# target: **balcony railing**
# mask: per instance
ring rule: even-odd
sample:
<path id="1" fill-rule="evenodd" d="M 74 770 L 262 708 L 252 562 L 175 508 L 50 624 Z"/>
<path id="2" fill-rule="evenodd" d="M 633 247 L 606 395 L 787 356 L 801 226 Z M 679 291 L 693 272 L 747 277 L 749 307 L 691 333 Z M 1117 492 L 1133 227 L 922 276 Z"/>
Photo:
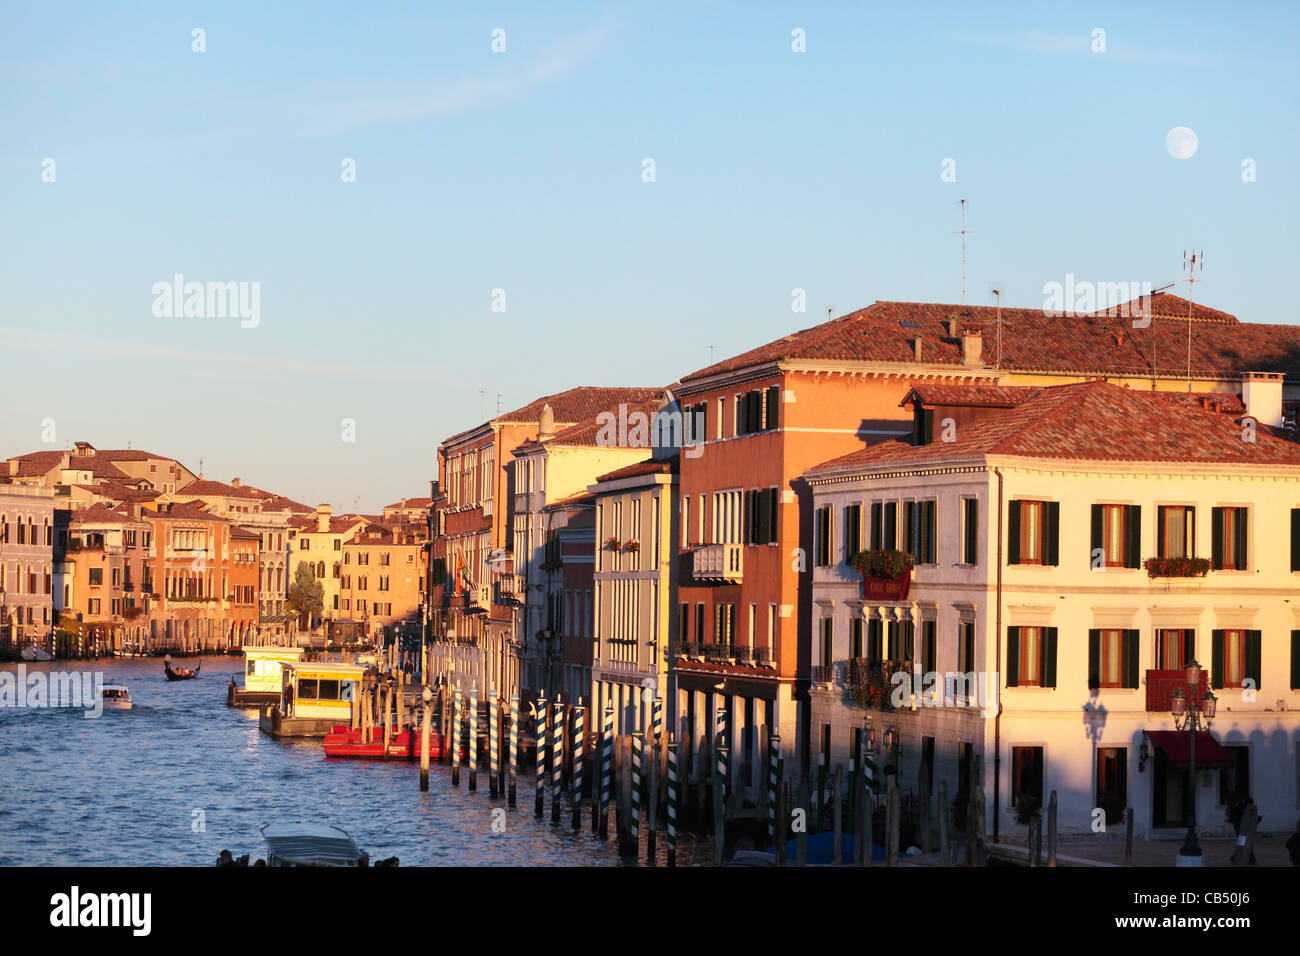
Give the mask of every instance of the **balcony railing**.
<path id="1" fill-rule="evenodd" d="M 1177 688 L 1187 691 L 1185 672 L 1180 670 L 1147 670 L 1145 675 L 1146 695 L 1146 710 L 1150 713 L 1169 713 L 1171 693 Z M 1198 696 L 1203 696 L 1208 691 L 1210 674 L 1204 668 L 1201 673 L 1201 685 L 1198 691 Z"/>
<path id="2" fill-rule="evenodd" d="M 848 661 L 847 676 L 847 688 L 849 697 L 860 706 L 890 710 L 892 706 L 890 699 L 893 688 L 892 677 L 894 673 L 905 668 L 902 663 L 890 660 L 877 661 L 864 658 L 855 658 Z"/>
<path id="3" fill-rule="evenodd" d="M 693 551 L 693 577 L 700 581 L 716 581 L 732 583 L 740 583 L 743 579 L 743 546 L 737 543 L 701 545 Z"/>
<path id="4" fill-rule="evenodd" d="M 752 660 L 755 665 L 766 665 L 772 662 L 771 648 L 765 647 L 757 647 L 752 649 Z"/>
<path id="5" fill-rule="evenodd" d="M 811 669 L 812 682 L 820 684 L 831 684 L 834 680 L 834 673 L 835 669 L 833 665 L 813 665 Z"/>

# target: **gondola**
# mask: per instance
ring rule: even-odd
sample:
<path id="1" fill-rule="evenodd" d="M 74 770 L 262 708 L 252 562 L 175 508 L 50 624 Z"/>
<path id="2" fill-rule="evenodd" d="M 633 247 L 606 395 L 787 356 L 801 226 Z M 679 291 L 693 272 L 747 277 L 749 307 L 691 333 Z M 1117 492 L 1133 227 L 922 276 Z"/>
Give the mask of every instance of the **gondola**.
<path id="1" fill-rule="evenodd" d="M 201 661 L 194 669 L 184 668 L 173 668 L 171 665 L 171 658 L 168 654 L 164 659 L 165 673 L 169 681 L 176 681 L 192 679 L 198 676 L 201 668 Z"/>

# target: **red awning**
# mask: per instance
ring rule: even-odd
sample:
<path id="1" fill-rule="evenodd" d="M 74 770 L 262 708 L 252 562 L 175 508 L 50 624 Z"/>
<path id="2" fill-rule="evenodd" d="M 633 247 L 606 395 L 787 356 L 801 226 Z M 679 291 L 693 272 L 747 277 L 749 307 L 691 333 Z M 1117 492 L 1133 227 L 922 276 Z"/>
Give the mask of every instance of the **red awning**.
<path id="1" fill-rule="evenodd" d="M 1187 766 L 1189 762 L 1189 734 L 1185 732 L 1171 731 L 1145 731 L 1146 736 L 1155 746 L 1161 750 L 1172 763 L 1178 766 Z M 1209 731 L 1198 731 L 1196 735 L 1196 768 L 1227 767 L 1232 765 L 1232 758 Z"/>

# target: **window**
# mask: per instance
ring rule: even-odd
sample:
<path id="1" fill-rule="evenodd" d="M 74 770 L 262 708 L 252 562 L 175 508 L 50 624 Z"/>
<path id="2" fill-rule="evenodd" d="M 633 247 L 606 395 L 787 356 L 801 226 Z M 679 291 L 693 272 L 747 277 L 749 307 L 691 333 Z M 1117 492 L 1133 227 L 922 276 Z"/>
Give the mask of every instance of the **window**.
<path id="1" fill-rule="evenodd" d="M 1059 564 L 1058 553 L 1059 502 L 1024 500 L 1012 500 L 1009 509 L 1008 552 L 1008 565 L 1046 565 L 1055 566 Z"/>
<path id="2" fill-rule="evenodd" d="M 923 675 L 937 672 L 937 641 L 936 636 L 937 622 L 933 620 L 926 620 L 921 622 L 921 660 L 920 669 Z"/>
<path id="3" fill-rule="evenodd" d="M 821 618 L 820 627 L 820 633 L 819 662 L 821 667 L 827 669 L 832 668 L 833 658 L 833 619 L 829 617 Z M 830 680 L 827 675 L 823 680 Z"/>
<path id="4" fill-rule="evenodd" d="M 1007 637 L 1007 687 L 1028 686 L 1056 687 L 1057 628 L 1048 627 L 1009 627 Z"/>
<path id="5" fill-rule="evenodd" d="M 299 538 L 300 544 L 300 550 L 309 550 L 310 546 L 310 539 L 304 536 L 304 537 Z"/>
<path id="6" fill-rule="evenodd" d="M 816 509 L 815 532 L 815 565 L 820 567 L 829 566 L 831 562 L 832 536 L 832 508 L 828 506 Z"/>
<path id="7" fill-rule="evenodd" d="M 1110 825 L 1122 823 L 1127 805 L 1127 748 L 1099 748 L 1097 752 L 1096 785 L 1096 805 L 1104 810 L 1106 823 Z"/>
<path id="8" fill-rule="evenodd" d="M 962 502 L 962 563 L 969 565 L 977 565 L 978 527 L 978 500 L 974 498 L 964 498 Z"/>
<path id="9" fill-rule="evenodd" d="M 1039 746 L 1012 747 L 1012 780 L 1011 803 L 1013 807 L 1021 804 L 1022 800 L 1036 807 L 1042 807 L 1043 781 L 1043 748 Z"/>
<path id="10" fill-rule="evenodd" d="M 1126 505 L 1094 504 L 1091 508 L 1091 545 L 1090 560 L 1094 567 L 1140 568 L 1140 506 Z M 1096 565 L 1097 552 L 1101 551 L 1101 565 Z"/>
<path id="11" fill-rule="evenodd" d="M 1292 509 L 1290 513 L 1290 527 L 1291 531 L 1290 544 L 1290 568 L 1292 572 L 1300 572 L 1300 509 Z"/>
<path id="12" fill-rule="evenodd" d="M 1195 658 L 1195 648 L 1194 631 L 1190 629 L 1157 629 L 1155 633 L 1156 652 L 1155 667 L 1162 670 L 1184 670 L 1186 663 Z"/>
<path id="13" fill-rule="evenodd" d="M 1240 507 L 1217 507 L 1212 510 L 1212 565 L 1215 570 L 1247 570 L 1247 509 Z"/>
<path id="14" fill-rule="evenodd" d="M 1167 558 L 1189 558 L 1195 556 L 1195 508 L 1186 506 L 1160 506 L 1157 510 L 1158 521 L 1157 548 L 1157 556 Z"/>
<path id="15" fill-rule="evenodd" d="M 932 500 L 905 502 L 905 528 L 904 537 L 908 544 L 908 548 L 916 564 L 934 564 L 936 560 L 935 519 L 935 502 Z"/>
<path id="16" fill-rule="evenodd" d="M 856 616 L 851 619 L 850 626 L 850 650 L 849 657 L 854 660 L 863 658 L 863 621 L 861 617 Z"/>
<path id="17" fill-rule="evenodd" d="M 690 607 L 689 603 L 681 603 L 679 610 L 679 641 L 687 644 L 690 640 Z"/>
<path id="18" fill-rule="evenodd" d="M 1105 629 L 1091 629 L 1089 633 L 1089 688 L 1138 688 L 1139 632 L 1135 630 Z"/>
<path id="19" fill-rule="evenodd" d="M 862 507 L 860 503 L 855 503 L 847 506 L 844 510 L 844 539 L 845 543 L 844 556 L 847 563 L 853 555 L 861 551 Z"/>
<path id="20" fill-rule="evenodd" d="M 725 603 L 715 605 L 715 643 L 723 648 L 728 652 L 734 647 L 735 639 L 735 604 Z"/>
<path id="21" fill-rule="evenodd" d="M 101 603 L 101 598 L 90 598 L 88 601 L 88 612 L 93 615 L 96 615 L 100 613 Z"/>
<path id="22" fill-rule="evenodd" d="M 1291 656 L 1290 679 L 1290 689 L 1300 689 L 1300 630 L 1291 630 Z"/>
<path id="23" fill-rule="evenodd" d="M 89 568 L 89 584 L 92 586 L 98 586 L 103 584 L 103 568 Z"/>
<path id="24" fill-rule="evenodd" d="M 1243 745 L 1223 745 L 1231 760 L 1229 766 L 1220 768 L 1218 800 L 1220 805 L 1229 806 L 1239 797 L 1250 793 L 1250 747 Z"/>
<path id="25" fill-rule="evenodd" d="M 957 669 L 963 674 L 969 673 L 975 670 L 975 625 L 974 621 L 964 620 L 959 622 L 958 629 L 957 658 Z"/>
<path id="26" fill-rule="evenodd" d="M 1261 689 L 1261 632 L 1257 630 L 1226 629 L 1212 631 L 1212 688 L 1242 688 L 1246 679 L 1252 680 L 1254 689 Z"/>
<path id="27" fill-rule="evenodd" d="M 867 639 L 866 657 L 869 663 L 880 663 L 883 659 L 883 622 L 880 618 L 873 616 L 867 620 Z"/>
<path id="28" fill-rule="evenodd" d="M 911 662 L 914 658 L 914 625 L 911 620 L 898 622 L 894 621 L 889 622 L 887 649 L 887 659 L 896 663 Z"/>
<path id="29" fill-rule="evenodd" d="M 746 543 L 752 545 L 775 543 L 777 539 L 777 519 L 779 495 L 779 489 L 774 488 L 745 491 Z"/>
<path id="30" fill-rule="evenodd" d="M 696 642 L 701 645 L 704 643 L 705 631 L 705 604 L 701 602 L 697 604 L 695 626 L 696 638 Z"/>

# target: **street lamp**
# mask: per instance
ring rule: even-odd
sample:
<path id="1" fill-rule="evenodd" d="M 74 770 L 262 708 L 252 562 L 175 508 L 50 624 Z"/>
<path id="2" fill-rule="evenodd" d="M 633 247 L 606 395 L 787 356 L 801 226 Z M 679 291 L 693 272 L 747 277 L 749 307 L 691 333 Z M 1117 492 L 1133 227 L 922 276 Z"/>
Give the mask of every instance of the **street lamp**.
<path id="1" fill-rule="evenodd" d="M 1196 837 L 1196 735 L 1202 729 L 1209 729 L 1216 714 L 1217 698 L 1209 689 L 1202 696 L 1201 691 L 1202 667 L 1193 659 L 1186 665 L 1185 672 L 1186 689 L 1177 686 L 1171 694 L 1170 709 L 1177 732 L 1187 731 L 1189 738 L 1189 769 L 1187 795 L 1190 817 L 1187 835 L 1179 855 L 1189 859 L 1184 865 L 1201 866 L 1202 852 Z"/>

